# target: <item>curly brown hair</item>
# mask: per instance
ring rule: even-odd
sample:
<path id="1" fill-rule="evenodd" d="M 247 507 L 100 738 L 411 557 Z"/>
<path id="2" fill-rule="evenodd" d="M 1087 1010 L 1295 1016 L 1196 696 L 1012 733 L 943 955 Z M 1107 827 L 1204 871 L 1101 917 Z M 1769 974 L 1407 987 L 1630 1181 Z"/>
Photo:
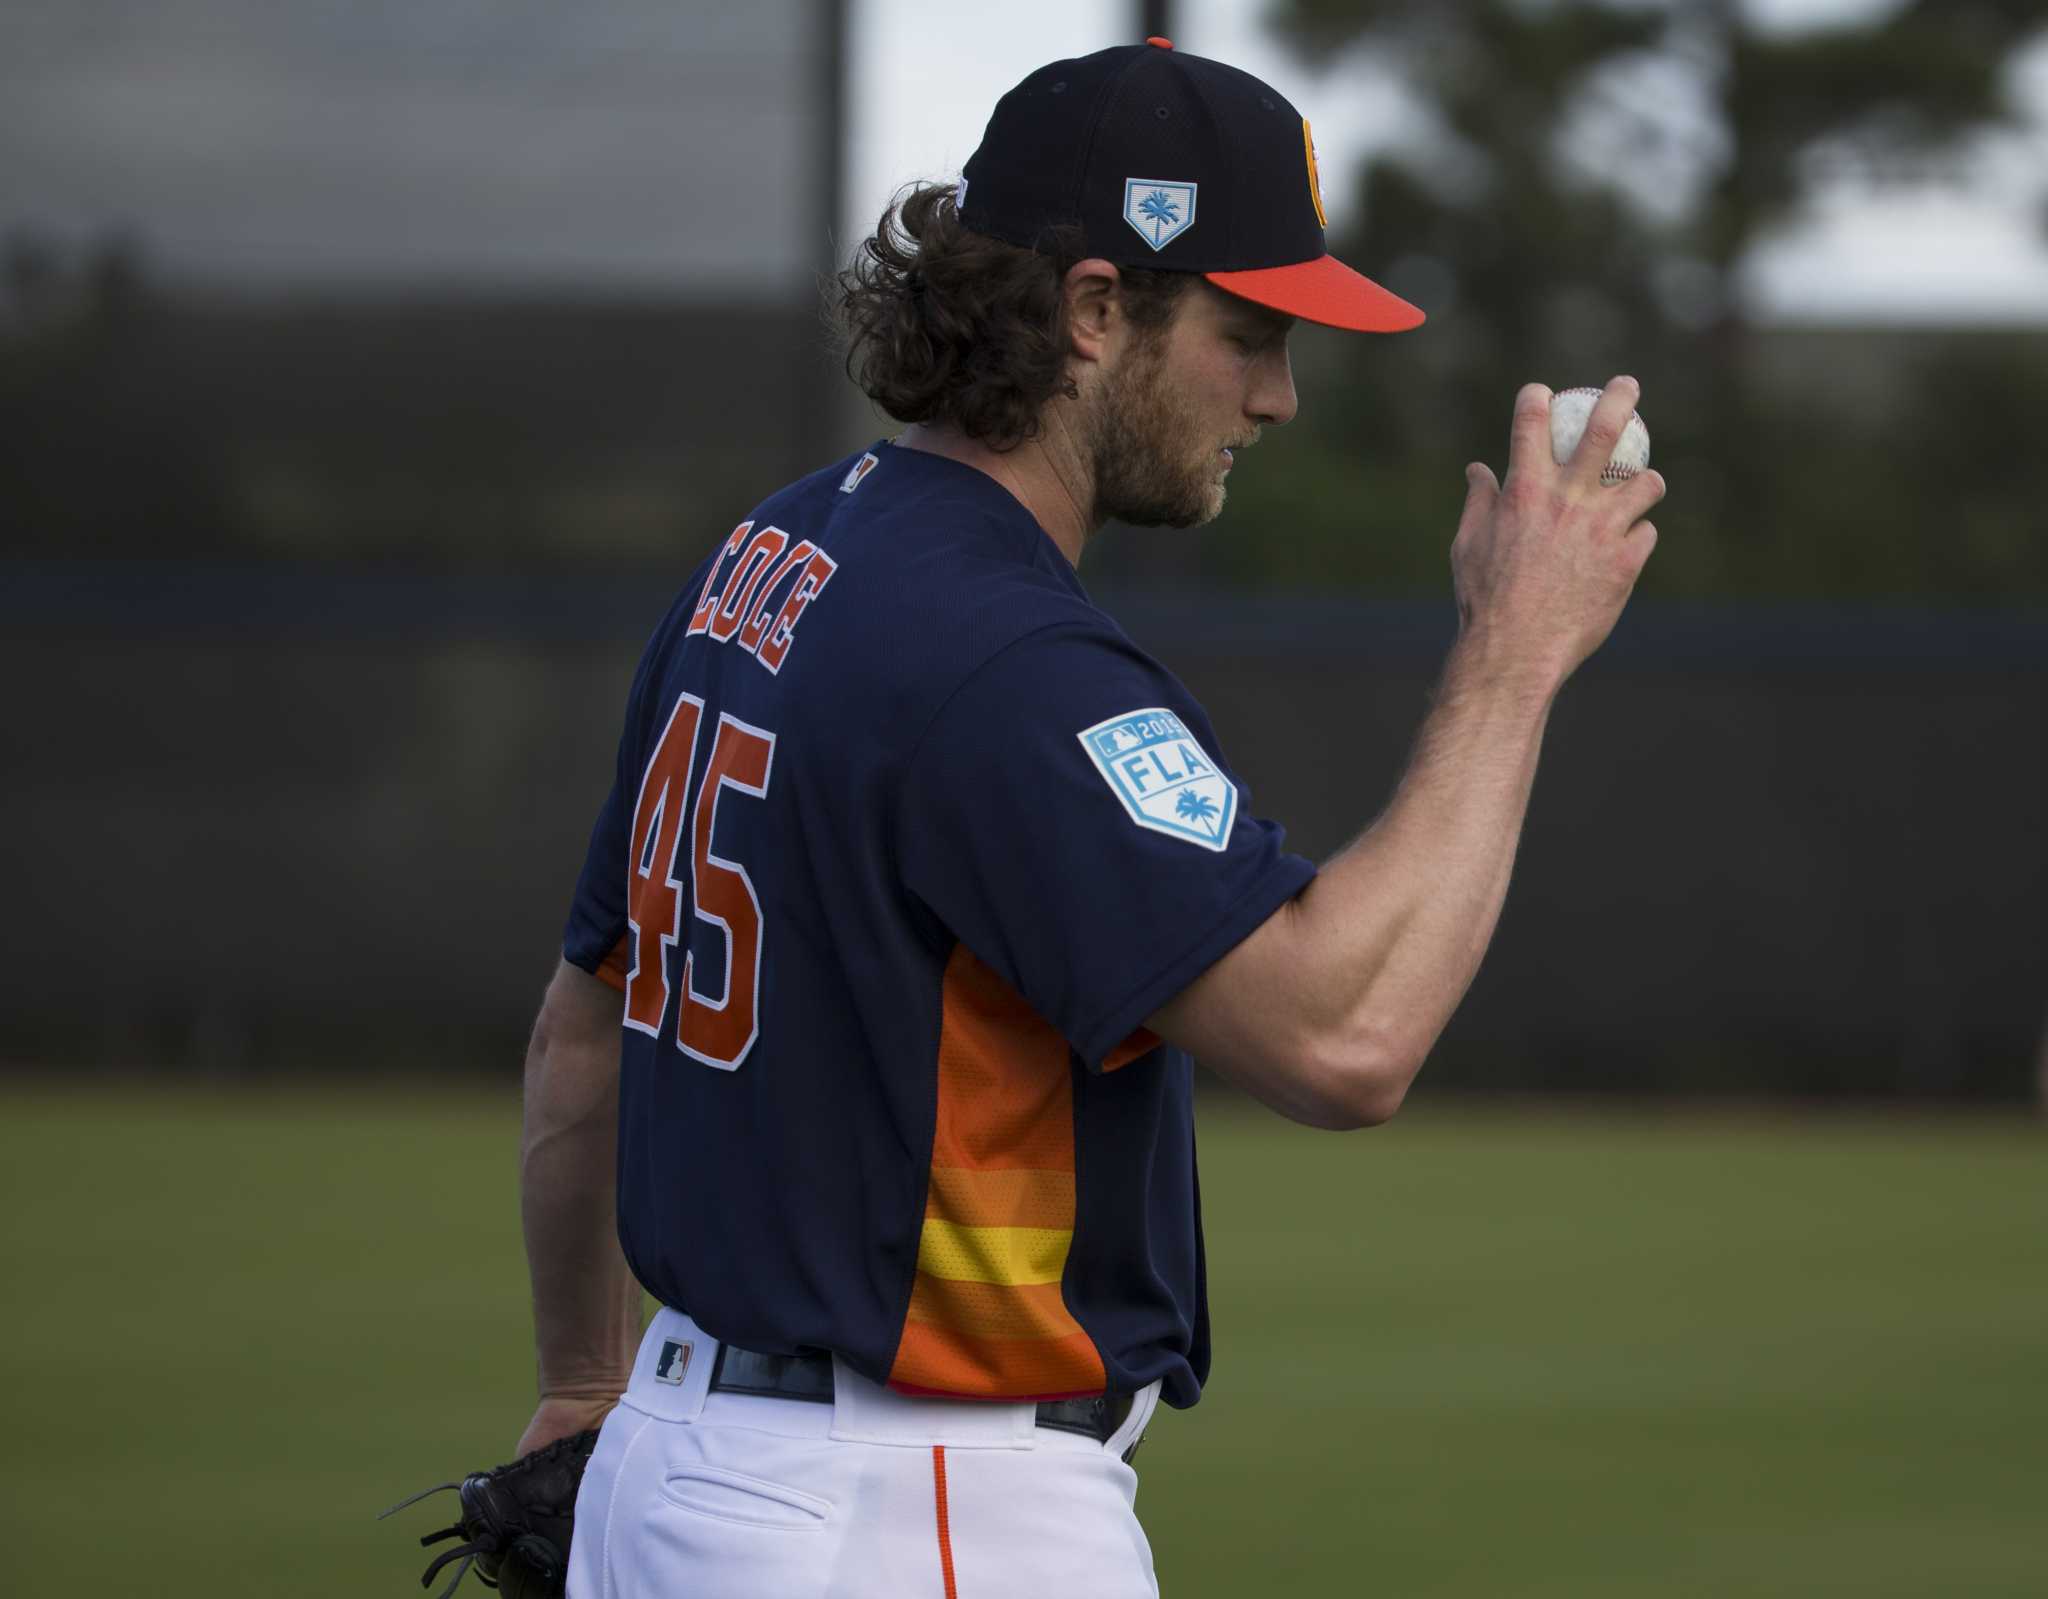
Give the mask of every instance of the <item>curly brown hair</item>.
<path id="1" fill-rule="evenodd" d="M 974 233 L 957 218 L 954 184 L 912 185 L 885 208 L 877 228 L 834 281 L 834 299 L 847 372 L 867 395 L 898 421 L 947 423 L 1002 452 L 1038 434 L 1044 408 L 1055 395 L 1075 398 L 1078 390 L 1065 371 L 1065 274 L 1086 252 L 1078 225 L 1049 227 L 1034 250 Z M 1122 309 L 1141 333 L 1156 334 L 1168 324 L 1190 277 L 1184 273 L 1126 268 L 1120 275 Z"/>

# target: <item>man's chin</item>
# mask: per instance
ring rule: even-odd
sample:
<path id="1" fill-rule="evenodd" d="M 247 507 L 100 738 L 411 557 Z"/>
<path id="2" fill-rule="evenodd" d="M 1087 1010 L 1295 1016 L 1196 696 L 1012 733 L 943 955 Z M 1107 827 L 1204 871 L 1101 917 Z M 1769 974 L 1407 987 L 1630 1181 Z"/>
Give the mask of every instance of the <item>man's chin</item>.
<path id="1" fill-rule="evenodd" d="M 1216 519 L 1223 508 L 1226 496 L 1226 486 L 1219 481 L 1206 487 L 1198 502 L 1184 502 L 1171 506 L 1152 506 L 1116 513 L 1115 519 L 1130 527 L 1187 529 L 1203 525 Z"/>
<path id="2" fill-rule="evenodd" d="M 1205 525 L 1218 517 L 1224 507 L 1227 491 L 1225 484 L 1219 480 L 1206 489 L 1199 510 L 1170 524 L 1177 528 L 1189 528 Z"/>

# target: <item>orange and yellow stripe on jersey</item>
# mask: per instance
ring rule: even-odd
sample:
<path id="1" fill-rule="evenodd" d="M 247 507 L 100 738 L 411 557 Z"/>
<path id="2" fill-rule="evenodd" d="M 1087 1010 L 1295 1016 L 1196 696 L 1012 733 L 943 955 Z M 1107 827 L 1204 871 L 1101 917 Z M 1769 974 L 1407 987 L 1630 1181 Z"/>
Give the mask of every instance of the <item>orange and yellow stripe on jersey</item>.
<path id="1" fill-rule="evenodd" d="M 1015 1399 L 1068 1397 L 1103 1392 L 1106 1380 L 1100 1352 L 1066 1307 L 1060 1287 L 1076 1223 L 1073 1103 L 1068 1044 L 997 975 L 963 946 L 956 947 L 944 974 L 935 1138 L 913 1293 L 889 1382 L 900 1391 Z M 1142 1030 L 1112 1055 L 1105 1067 L 1120 1066 L 1158 1043 Z"/>

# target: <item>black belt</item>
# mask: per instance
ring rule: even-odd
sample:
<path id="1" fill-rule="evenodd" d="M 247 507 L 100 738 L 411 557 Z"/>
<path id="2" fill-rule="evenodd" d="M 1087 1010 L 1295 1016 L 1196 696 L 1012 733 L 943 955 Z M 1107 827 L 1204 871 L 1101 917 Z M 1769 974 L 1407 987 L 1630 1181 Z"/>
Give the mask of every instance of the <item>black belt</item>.
<path id="1" fill-rule="evenodd" d="M 824 1352 L 787 1356 L 756 1352 L 720 1343 L 709 1384 L 709 1391 L 827 1403 L 834 1398 L 832 1358 Z M 1135 1400 L 1128 1394 L 1103 1395 L 1037 1403 L 1036 1425 L 1085 1436 L 1105 1445 L 1127 1420 Z M 1135 1454 L 1140 1438 L 1122 1455 L 1126 1463 Z"/>

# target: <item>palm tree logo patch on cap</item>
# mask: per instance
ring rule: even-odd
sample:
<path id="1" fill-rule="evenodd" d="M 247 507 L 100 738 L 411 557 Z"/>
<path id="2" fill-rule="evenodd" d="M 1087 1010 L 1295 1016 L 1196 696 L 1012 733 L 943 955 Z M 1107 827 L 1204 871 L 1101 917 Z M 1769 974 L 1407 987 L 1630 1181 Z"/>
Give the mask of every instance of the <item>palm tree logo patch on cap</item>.
<path id="1" fill-rule="evenodd" d="M 1327 218 L 1320 189 L 1318 161 L 1309 121 L 1304 117 L 1303 122 L 1304 145 L 1310 192 L 1319 223 L 1327 230 Z"/>
<path id="2" fill-rule="evenodd" d="M 1126 196 L 1123 211 L 1124 218 L 1156 251 L 1193 225 L 1196 208 L 1197 183 L 1135 178 L 1126 179 Z"/>

